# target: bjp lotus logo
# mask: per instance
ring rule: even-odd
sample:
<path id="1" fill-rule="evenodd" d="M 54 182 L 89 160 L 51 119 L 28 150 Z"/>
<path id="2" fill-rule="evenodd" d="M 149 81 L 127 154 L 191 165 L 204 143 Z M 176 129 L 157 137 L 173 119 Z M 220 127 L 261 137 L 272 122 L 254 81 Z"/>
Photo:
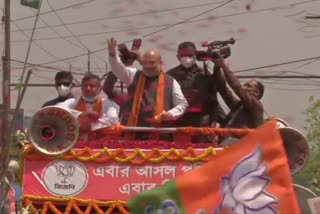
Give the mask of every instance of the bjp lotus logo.
<path id="1" fill-rule="evenodd" d="M 258 146 L 255 152 L 252 153 L 245 157 L 237 163 L 232 171 L 229 176 L 222 177 L 222 186 L 223 198 L 219 206 L 214 213 L 223 213 L 223 211 L 230 211 L 233 213 L 255 213 L 274 214 L 278 213 L 276 207 L 279 203 L 277 198 L 266 191 L 266 189 L 269 184 L 271 180 L 266 174 L 267 170 L 267 166 L 262 164 L 262 158 L 263 154 L 261 146 Z"/>
<path id="2" fill-rule="evenodd" d="M 48 191 L 52 194 L 56 196 L 73 196 L 77 195 L 83 191 L 87 187 L 89 176 L 86 167 L 81 163 L 77 161 L 54 160 L 56 161 L 50 162 L 44 170 L 42 176 L 44 185 Z"/>
<path id="3" fill-rule="evenodd" d="M 67 184 L 68 183 L 67 180 L 69 177 L 72 177 L 75 171 L 75 166 L 69 165 L 55 165 L 56 171 L 58 176 L 63 178 L 64 179 L 60 182 L 63 184 Z"/>

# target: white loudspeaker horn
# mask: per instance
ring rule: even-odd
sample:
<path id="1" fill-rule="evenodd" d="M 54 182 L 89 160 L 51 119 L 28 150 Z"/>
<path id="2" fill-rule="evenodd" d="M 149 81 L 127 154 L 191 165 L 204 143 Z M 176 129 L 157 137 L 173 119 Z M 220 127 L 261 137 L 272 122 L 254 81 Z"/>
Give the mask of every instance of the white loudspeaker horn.
<path id="1" fill-rule="evenodd" d="M 308 200 L 309 199 L 316 198 L 317 196 L 317 194 L 316 194 L 309 189 L 300 185 L 294 184 L 294 187 L 295 191 L 298 201 L 301 211 L 301 213 L 306 214 L 311 214 L 312 212 L 309 205 Z"/>
<path id="2" fill-rule="evenodd" d="M 292 175 L 302 170 L 305 166 L 306 165 L 310 155 L 310 149 L 307 141 L 305 137 L 298 131 L 297 130 L 290 127 L 285 127 L 278 129 L 280 130 L 280 134 L 283 140 L 283 143 L 286 151 L 290 169 Z"/>
<path id="3" fill-rule="evenodd" d="M 78 117 L 81 113 L 81 112 L 69 109 L 65 109 L 61 107 L 53 106 L 43 108 L 36 113 L 31 119 L 29 130 L 30 136 L 29 136 L 31 144 L 39 151 L 44 154 L 50 156 L 57 156 L 65 153 L 71 149 L 77 142 L 79 137 L 79 128 Z"/>
<path id="4" fill-rule="evenodd" d="M 275 118 L 278 128 L 289 127 L 288 123 L 283 120 L 279 118 Z"/>
<path id="5" fill-rule="evenodd" d="M 290 169 L 292 175 L 302 170 L 305 166 L 306 165 L 310 155 L 310 150 L 309 145 L 305 137 L 297 130 L 293 128 L 289 127 L 289 126 L 284 120 L 277 118 L 276 119 L 277 123 L 283 142 L 286 151 Z"/>

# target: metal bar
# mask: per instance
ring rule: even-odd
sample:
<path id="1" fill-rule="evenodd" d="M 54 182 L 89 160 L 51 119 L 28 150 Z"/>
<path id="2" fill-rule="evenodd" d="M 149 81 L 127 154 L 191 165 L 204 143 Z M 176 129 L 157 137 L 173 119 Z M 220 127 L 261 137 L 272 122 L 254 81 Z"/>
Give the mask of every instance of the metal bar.
<path id="1" fill-rule="evenodd" d="M 316 75 L 303 76 L 301 75 L 284 75 L 280 76 L 276 75 L 241 75 L 236 77 L 240 78 L 244 78 L 243 79 L 248 78 L 252 78 L 271 79 L 282 79 L 280 78 L 287 79 L 320 79 L 320 76 Z M 24 86 L 24 85 L 32 87 L 55 87 L 55 84 L 49 83 L 32 83 L 24 84 L 16 83 L 12 83 L 9 85 L 13 87 L 20 86 Z M 80 85 L 76 85 L 73 87 L 80 87 Z M 121 86 L 116 86 L 119 88 L 121 88 Z"/>
<path id="2" fill-rule="evenodd" d="M 320 75 L 309 75 L 305 76 L 301 75 L 238 75 L 237 78 L 253 78 L 270 79 L 320 79 Z"/>
<path id="3" fill-rule="evenodd" d="M 166 133 L 173 133 L 177 131 L 177 128 L 163 128 L 147 127 L 125 127 L 124 129 L 125 131 L 142 132 L 149 132 Z"/>
<path id="4" fill-rule="evenodd" d="M 23 84 L 17 83 L 11 83 L 10 86 L 12 87 L 23 86 L 38 87 L 55 87 L 55 84 L 49 83 L 26 83 L 28 84 L 24 83 Z M 73 87 L 80 87 L 81 85 L 79 84 L 78 86 L 78 84 Z"/>

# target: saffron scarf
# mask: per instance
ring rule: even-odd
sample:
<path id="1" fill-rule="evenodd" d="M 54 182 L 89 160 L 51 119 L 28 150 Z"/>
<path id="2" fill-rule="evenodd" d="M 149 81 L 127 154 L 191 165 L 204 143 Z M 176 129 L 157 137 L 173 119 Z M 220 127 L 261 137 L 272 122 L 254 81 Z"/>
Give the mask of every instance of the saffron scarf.
<path id="1" fill-rule="evenodd" d="M 128 120 L 127 126 L 137 126 L 139 119 L 139 115 L 141 110 L 141 106 L 143 97 L 144 90 L 145 88 L 146 76 L 142 74 L 140 74 L 137 85 L 134 95 L 131 113 Z M 163 71 L 160 71 L 159 77 L 158 78 L 156 95 L 153 116 L 154 117 L 158 115 L 163 111 L 165 110 L 164 103 L 165 105 L 165 75 Z M 126 140 L 133 140 L 135 136 L 135 134 L 131 132 L 132 133 L 127 133 L 125 137 Z M 160 127 L 162 123 L 158 122 L 154 125 Z"/>
<path id="2" fill-rule="evenodd" d="M 95 103 L 92 109 L 92 110 L 96 112 L 100 115 L 102 114 L 102 109 L 104 98 L 100 97 L 99 97 Z M 78 102 L 76 108 L 76 110 L 83 112 L 87 112 L 88 111 L 85 100 L 81 97 Z"/>

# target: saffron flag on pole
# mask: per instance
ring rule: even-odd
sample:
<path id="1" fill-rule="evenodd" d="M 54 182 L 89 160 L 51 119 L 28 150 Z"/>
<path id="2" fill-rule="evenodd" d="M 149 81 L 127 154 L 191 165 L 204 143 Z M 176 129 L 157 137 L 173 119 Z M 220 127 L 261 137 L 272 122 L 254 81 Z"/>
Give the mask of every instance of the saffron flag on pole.
<path id="1" fill-rule="evenodd" d="M 207 163 L 201 167 L 177 177 L 173 180 L 166 182 L 163 186 L 143 192 L 129 201 L 129 209 L 132 214 L 142 214 L 165 213 L 180 214 L 184 213 L 189 214 L 248 213 L 261 213 L 265 214 L 288 213 L 301 213 L 295 193 L 284 147 L 275 121 L 271 120 L 245 137 L 238 143 L 227 148 L 220 152 Z"/>
<path id="2" fill-rule="evenodd" d="M 40 1 L 42 0 L 20 0 L 21 5 L 30 7 L 35 9 L 39 9 L 40 7 Z"/>

